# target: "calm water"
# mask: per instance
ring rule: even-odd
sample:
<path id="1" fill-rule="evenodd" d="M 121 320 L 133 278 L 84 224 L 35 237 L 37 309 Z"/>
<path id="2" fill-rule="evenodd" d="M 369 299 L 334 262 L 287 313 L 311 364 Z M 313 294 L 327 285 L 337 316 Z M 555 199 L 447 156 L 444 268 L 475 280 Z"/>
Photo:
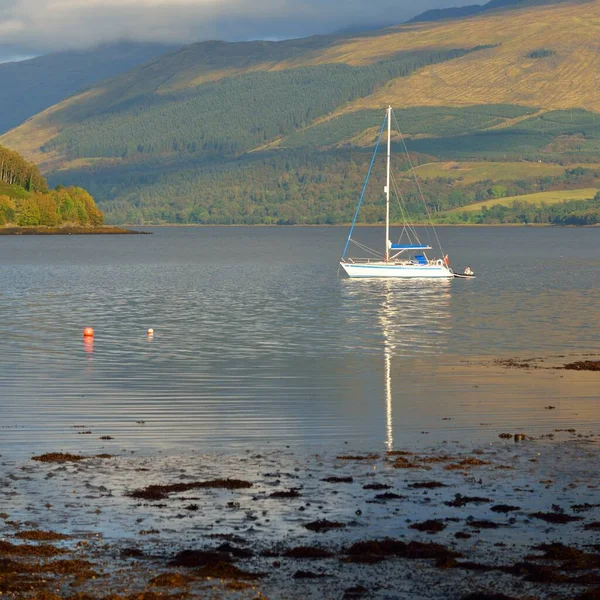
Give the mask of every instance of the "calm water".
<path id="1" fill-rule="evenodd" d="M 94 449 L 101 446 L 142 450 L 196 448 L 257 447 L 270 443 L 305 446 L 350 443 L 368 448 L 456 439 L 489 439 L 507 428 L 524 427 L 535 432 L 566 424 L 600 430 L 597 386 L 588 379 L 581 385 L 561 385 L 558 376 L 534 382 L 533 375 L 466 366 L 466 362 L 498 357 L 599 352 L 600 229 L 442 228 L 438 233 L 455 267 L 473 266 L 478 279 L 435 282 L 352 281 L 337 278 L 337 261 L 348 231 L 335 228 L 156 228 L 151 236 L 0 237 L 0 451 L 16 453 L 44 449 Z M 374 246 L 382 236 L 381 230 L 369 228 L 355 236 Z M 93 344 L 83 343 L 81 331 L 88 324 L 97 330 Z M 77 435 L 76 425 L 84 425 L 91 435 Z M 114 443 L 99 442 L 100 435 L 113 435 Z M 542 410 L 549 401 L 558 406 L 556 411 Z M 145 335 L 148 327 L 156 329 L 153 340 Z"/>

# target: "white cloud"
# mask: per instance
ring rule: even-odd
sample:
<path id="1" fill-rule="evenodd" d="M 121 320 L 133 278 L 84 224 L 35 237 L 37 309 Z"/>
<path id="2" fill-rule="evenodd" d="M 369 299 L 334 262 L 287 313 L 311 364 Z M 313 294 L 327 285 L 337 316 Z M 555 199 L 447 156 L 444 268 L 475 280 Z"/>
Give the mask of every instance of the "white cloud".
<path id="1" fill-rule="evenodd" d="M 322 0 L 0 0 L 0 49 L 4 48 L 4 54 L 26 54 L 92 46 L 100 43 L 124 40 L 187 43 L 209 39 L 237 40 L 263 38 L 284 38 L 323 33 L 358 24 L 366 25 L 401 22 L 426 9 L 469 4 L 459 0 Z"/>

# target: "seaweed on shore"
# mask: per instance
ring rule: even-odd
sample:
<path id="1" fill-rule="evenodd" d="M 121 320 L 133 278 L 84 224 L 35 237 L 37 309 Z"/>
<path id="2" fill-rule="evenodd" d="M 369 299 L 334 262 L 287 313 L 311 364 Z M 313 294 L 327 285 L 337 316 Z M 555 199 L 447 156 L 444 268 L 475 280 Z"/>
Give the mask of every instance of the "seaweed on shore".
<path id="1" fill-rule="evenodd" d="M 540 512 L 530 513 L 530 517 L 543 520 L 549 523 L 556 524 L 566 524 L 570 523 L 574 521 L 578 521 L 582 520 L 582 517 L 578 517 L 566 514 L 566 513 L 557 511 L 553 512 Z"/>
<path id="2" fill-rule="evenodd" d="M 507 513 L 520 510 L 520 508 L 521 507 L 504 504 L 501 504 L 490 507 L 492 508 L 489 509 L 493 512 L 506 514 Z"/>
<path id="3" fill-rule="evenodd" d="M 168 564 L 170 567 L 177 567 L 194 568 L 203 566 L 207 564 L 216 563 L 232 562 L 233 559 L 230 553 L 217 550 L 185 550 L 178 553 Z"/>
<path id="4" fill-rule="evenodd" d="M 251 488 L 253 484 L 246 481 L 234 479 L 218 479 L 202 482 L 184 483 L 165 485 L 154 484 L 141 489 L 130 491 L 124 495 L 134 498 L 155 501 L 167 499 L 170 494 L 184 492 L 196 489 L 226 489 L 230 490 Z"/>
<path id="5" fill-rule="evenodd" d="M 15 534 L 15 537 L 19 539 L 31 541 L 60 541 L 64 540 L 69 539 L 70 536 L 50 531 L 30 530 L 32 531 L 21 531 Z"/>
<path id="6" fill-rule="evenodd" d="M 343 455 L 337 456 L 337 460 L 356 461 L 368 461 L 375 460 L 379 458 L 379 454 L 368 454 L 366 455 Z"/>
<path id="7" fill-rule="evenodd" d="M 322 519 L 302 525 L 308 530 L 316 532 L 326 532 L 333 529 L 337 529 L 344 528 L 346 525 L 343 523 L 334 521 L 330 521 L 326 519 Z"/>
<path id="8" fill-rule="evenodd" d="M 451 501 L 446 501 L 444 504 L 451 507 L 463 507 L 471 503 L 488 503 L 492 501 L 488 498 L 484 497 L 470 496 L 464 496 L 459 493 L 455 495 L 455 499 Z"/>
<path id="9" fill-rule="evenodd" d="M 588 360 L 584 361 L 578 361 L 571 363 L 565 364 L 563 368 L 566 370 L 587 371 L 600 371 L 600 361 L 595 361 Z"/>
<path id="10" fill-rule="evenodd" d="M 429 542 L 428 543 L 412 541 L 407 543 L 393 538 L 385 538 L 378 540 L 369 540 L 357 542 L 351 545 L 345 552 L 346 555 L 353 557 L 362 556 L 389 557 L 393 556 L 408 559 L 428 559 L 457 558 L 463 555 L 451 550 L 440 544 Z"/>
<path id="11" fill-rule="evenodd" d="M 385 484 L 375 483 L 371 483 L 373 484 L 367 484 L 363 486 L 364 491 L 365 490 L 375 490 L 375 491 L 392 489 L 393 486 Z"/>
<path id="12" fill-rule="evenodd" d="M 245 571 L 227 562 L 211 562 L 204 565 L 197 571 L 197 575 L 203 578 L 239 580 L 256 580 L 264 577 L 264 573 L 255 573 Z"/>
<path id="13" fill-rule="evenodd" d="M 423 532 L 432 533 L 437 533 L 443 531 L 447 527 L 445 523 L 438 519 L 433 519 L 422 522 L 410 524 L 410 528 Z"/>
<path id="14" fill-rule="evenodd" d="M 67 551 L 51 545 L 32 545 L 22 544 L 16 545 L 0 539 L 0 554 L 10 555 L 25 556 L 50 557 L 66 553 Z"/>
<path id="15" fill-rule="evenodd" d="M 434 481 L 425 481 L 423 482 L 416 482 L 411 484 L 407 487 L 414 489 L 435 489 L 445 487 L 447 487 L 447 485 L 440 482 Z"/>
<path id="16" fill-rule="evenodd" d="M 282 491 L 278 491 L 274 492 L 269 495 L 270 498 L 279 499 L 293 498 L 297 498 L 301 496 L 300 491 L 296 488 L 291 488 L 293 489 Z"/>

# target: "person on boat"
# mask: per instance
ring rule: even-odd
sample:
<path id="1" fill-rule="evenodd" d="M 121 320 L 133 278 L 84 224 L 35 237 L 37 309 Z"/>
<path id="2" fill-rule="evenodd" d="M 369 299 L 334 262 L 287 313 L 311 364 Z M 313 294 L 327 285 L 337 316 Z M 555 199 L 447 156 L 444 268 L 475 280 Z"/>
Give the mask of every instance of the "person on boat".
<path id="1" fill-rule="evenodd" d="M 473 272 L 469 265 L 467 266 L 464 271 L 464 274 L 467 275 L 473 275 Z"/>

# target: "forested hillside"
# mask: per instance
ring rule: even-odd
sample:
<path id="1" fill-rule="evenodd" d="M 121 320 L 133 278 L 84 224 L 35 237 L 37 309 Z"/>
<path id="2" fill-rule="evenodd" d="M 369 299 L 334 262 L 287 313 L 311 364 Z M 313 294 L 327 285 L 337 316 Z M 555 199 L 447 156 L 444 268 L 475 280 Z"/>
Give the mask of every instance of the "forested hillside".
<path id="1" fill-rule="evenodd" d="M 96 227 L 103 224 L 104 218 L 91 196 L 83 189 L 76 187 L 58 187 L 53 190 L 48 190 L 48 185 L 36 166 L 26 161 L 16 153 L 0 146 L 0 226 L 12 225 L 22 227 L 73 225 L 88 227 Z"/>
<path id="2" fill-rule="evenodd" d="M 416 163 L 459 160 L 562 165 L 561 172 L 542 178 L 517 166 L 500 179 L 467 182 L 455 177 L 428 177 L 422 182 L 426 199 L 435 213 L 490 199 L 555 190 L 591 189 L 597 187 L 600 158 L 600 96 L 597 92 L 600 57 L 593 46 L 600 33 L 600 0 L 552 2 L 499 11 L 502 0 L 494 0 L 484 14 L 463 19 L 405 25 L 357 35 L 323 36 L 280 42 L 206 42 L 185 47 L 57 104 L 1 137 L 1 141 L 38 163 L 53 185 L 79 185 L 92 191 L 111 223 L 340 223 L 351 218 L 386 104 L 391 103 Z M 376 175 L 361 218 L 373 223 L 383 218 L 381 184 Z M 416 212 L 423 210 L 407 179 L 400 184 Z M 586 175 L 567 175 L 579 165 Z M 393 142 L 396 151 L 403 147 L 397 135 Z"/>

